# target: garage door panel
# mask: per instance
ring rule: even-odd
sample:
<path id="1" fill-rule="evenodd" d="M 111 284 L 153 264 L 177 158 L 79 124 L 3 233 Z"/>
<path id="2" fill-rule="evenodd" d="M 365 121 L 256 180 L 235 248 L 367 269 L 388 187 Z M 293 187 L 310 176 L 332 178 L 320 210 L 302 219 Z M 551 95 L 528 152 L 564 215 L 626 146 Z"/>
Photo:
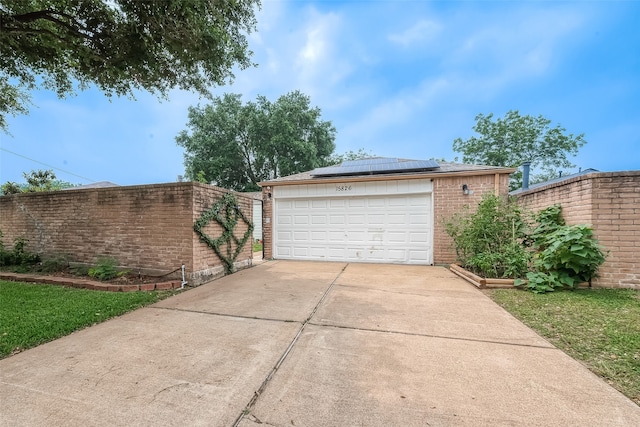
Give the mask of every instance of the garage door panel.
<path id="1" fill-rule="evenodd" d="M 310 233 L 306 231 L 296 231 L 293 233 L 293 237 L 294 241 L 299 242 L 301 241 L 304 242 L 308 241 L 310 238 Z"/>
<path id="2" fill-rule="evenodd" d="M 289 200 L 278 200 L 278 204 L 281 209 L 292 209 L 293 205 L 293 201 Z"/>
<path id="3" fill-rule="evenodd" d="M 297 215 L 295 216 L 294 217 L 294 224 L 299 225 L 306 225 L 309 223 L 309 219 L 310 219 L 308 215 Z"/>
<path id="4" fill-rule="evenodd" d="M 360 243 L 366 243 L 368 240 L 368 235 L 366 231 L 352 231 L 347 234 L 347 239 L 349 242 Z"/>
<path id="5" fill-rule="evenodd" d="M 388 262 L 395 263 L 428 264 L 432 262 L 432 228 L 431 195 L 426 193 L 395 196 L 373 196 L 297 199 L 275 200 L 275 214 L 278 218 L 274 227 L 274 253 L 276 258 L 366 262 Z"/>
<path id="6" fill-rule="evenodd" d="M 382 230 L 374 230 L 368 229 L 367 233 L 367 242 L 368 242 L 374 245 L 383 243 L 385 235 L 384 231 Z"/>
<path id="7" fill-rule="evenodd" d="M 430 198 L 409 198 L 408 201 L 408 206 L 425 207 L 430 206 Z"/>
<path id="8" fill-rule="evenodd" d="M 327 232 L 323 231 L 311 231 L 310 233 L 310 237 L 311 241 L 321 242 L 325 242 L 327 239 Z"/>
<path id="9" fill-rule="evenodd" d="M 278 241 L 283 242 L 288 242 L 292 241 L 292 232 L 288 231 L 279 231 L 277 234 Z"/>
<path id="10" fill-rule="evenodd" d="M 405 215 L 403 214 L 389 214 L 387 224 L 392 225 L 402 225 L 406 223 Z"/>
<path id="11" fill-rule="evenodd" d="M 386 258 L 391 261 L 400 262 L 405 260 L 405 251 L 401 249 L 389 249 L 386 254 Z"/>
<path id="12" fill-rule="evenodd" d="M 289 215 L 280 215 L 282 216 L 278 216 L 278 224 L 287 225 L 292 223 L 293 221 L 292 217 Z"/>
<path id="13" fill-rule="evenodd" d="M 417 250 L 413 250 L 409 251 L 409 258 L 415 262 L 417 262 L 416 263 L 420 261 L 427 262 L 429 253 L 425 250 L 423 251 Z"/>
<path id="14" fill-rule="evenodd" d="M 311 218 L 311 224 L 316 225 L 325 225 L 327 222 L 327 217 L 323 215 L 312 215 Z"/>
<path id="15" fill-rule="evenodd" d="M 346 215 L 330 215 L 329 218 L 329 224 L 332 225 L 342 225 L 346 224 Z"/>
<path id="16" fill-rule="evenodd" d="M 277 257 L 291 257 L 292 251 L 291 252 L 291 247 L 285 246 L 276 246 L 276 251 Z"/>
<path id="17" fill-rule="evenodd" d="M 409 223 L 413 225 L 425 224 L 428 220 L 428 215 L 426 214 L 413 214 L 409 215 Z"/>
<path id="18" fill-rule="evenodd" d="M 293 256 L 303 258 L 308 256 L 309 254 L 309 249 L 308 247 L 304 247 L 294 246 L 293 249 Z"/>
<path id="19" fill-rule="evenodd" d="M 364 226 L 366 223 L 366 215 L 364 214 L 356 215 L 358 214 L 353 214 L 349 215 L 345 215 L 347 221 L 346 221 L 348 225 L 359 226 Z"/>
<path id="20" fill-rule="evenodd" d="M 384 225 L 385 219 L 385 215 L 381 214 L 368 214 L 367 217 L 367 221 L 369 225 Z"/>
<path id="21" fill-rule="evenodd" d="M 346 240 L 346 235 L 345 231 L 329 231 L 328 234 L 328 241 L 331 242 L 342 242 Z"/>
<path id="22" fill-rule="evenodd" d="M 383 208 L 386 206 L 385 199 L 381 198 L 369 198 L 371 199 L 366 199 L 367 201 L 367 206 L 370 208 Z"/>
<path id="23" fill-rule="evenodd" d="M 422 233 L 411 233 L 410 236 L 409 241 L 412 243 L 428 243 L 429 234 L 426 232 Z"/>
<path id="24" fill-rule="evenodd" d="M 329 248 L 327 251 L 327 257 L 333 259 L 338 259 L 342 260 L 346 259 L 346 248 L 338 248 L 332 247 L 334 248 Z"/>
<path id="25" fill-rule="evenodd" d="M 387 241 L 390 243 L 405 243 L 409 239 L 409 235 L 410 233 L 399 231 L 401 232 L 388 232 L 386 233 L 387 237 Z"/>
<path id="26" fill-rule="evenodd" d="M 318 259 L 322 259 L 326 257 L 326 248 L 324 247 L 311 247 L 309 252 L 310 256 Z"/>
<path id="27" fill-rule="evenodd" d="M 405 197 L 395 197 L 389 199 L 389 203 L 388 203 L 390 207 L 400 206 L 405 207 L 403 206 L 407 206 L 407 198 Z"/>

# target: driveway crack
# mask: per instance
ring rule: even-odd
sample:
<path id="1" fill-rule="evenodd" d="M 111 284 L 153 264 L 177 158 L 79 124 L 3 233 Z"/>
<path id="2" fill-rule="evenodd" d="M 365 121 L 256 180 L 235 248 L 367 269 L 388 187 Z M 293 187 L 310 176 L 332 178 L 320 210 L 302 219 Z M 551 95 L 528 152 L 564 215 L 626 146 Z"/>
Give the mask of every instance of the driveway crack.
<path id="1" fill-rule="evenodd" d="M 252 316 L 247 316 L 232 314 L 213 312 L 198 310 L 185 309 L 172 307 L 159 307 L 156 306 L 147 308 L 153 309 L 174 311 L 183 312 L 193 313 L 216 316 L 236 318 L 243 319 L 258 320 L 289 323 L 294 322 L 300 322 L 295 320 L 289 319 L 281 319 L 271 318 Z"/>
<path id="2" fill-rule="evenodd" d="M 232 425 L 234 427 L 238 427 L 241 421 L 249 414 L 256 419 L 258 419 L 252 413 L 252 409 L 260 396 L 265 390 L 271 380 L 280 367 L 284 362 L 308 324 L 317 311 L 319 307 L 324 301 L 334 286 L 349 264 L 345 264 L 345 265 L 327 288 L 309 315 L 302 324 L 300 328 L 286 349 L 262 383 L 258 389 L 254 393 L 251 399 Z"/>
<path id="3" fill-rule="evenodd" d="M 527 344 L 485 339 L 459 337 L 442 335 L 430 334 L 411 332 L 359 327 L 348 326 L 332 324 L 308 322 L 309 325 L 320 327 L 343 329 L 359 331 L 410 336 L 433 338 L 458 341 L 463 341 L 496 344 L 510 346 L 536 348 L 554 350 L 558 350 L 558 348 L 550 344 L 550 345 Z"/>

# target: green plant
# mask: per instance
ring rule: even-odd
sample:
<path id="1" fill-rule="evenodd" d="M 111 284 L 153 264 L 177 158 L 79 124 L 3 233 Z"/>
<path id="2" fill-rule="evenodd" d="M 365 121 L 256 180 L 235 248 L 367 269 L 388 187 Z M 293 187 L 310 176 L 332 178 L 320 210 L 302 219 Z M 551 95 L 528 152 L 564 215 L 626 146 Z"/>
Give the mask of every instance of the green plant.
<path id="1" fill-rule="evenodd" d="M 526 274 L 530 260 L 530 255 L 526 248 L 527 240 L 528 221 L 524 212 L 517 204 L 510 200 L 494 195 L 485 195 L 474 213 L 470 213 L 467 206 L 463 212 L 455 214 L 452 218 L 445 222 L 445 230 L 453 239 L 457 257 L 462 266 L 482 276 L 495 278 L 522 277 Z"/>
<path id="2" fill-rule="evenodd" d="M 62 254 L 56 254 L 45 257 L 44 256 L 40 266 L 40 271 L 47 273 L 63 271 L 69 267 L 69 256 Z"/>
<path id="3" fill-rule="evenodd" d="M 599 268 L 605 259 L 605 254 L 593 234 L 593 230 L 588 225 L 564 225 L 560 206 L 554 205 L 544 210 L 537 215 L 539 224 L 532 234 L 534 243 L 534 247 L 537 251 L 533 259 L 533 270 L 527 273 L 527 279 L 526 288 L 537 293 L 550 292 L 557 288 L 566 287 L 572 289 L 581 283 L 587 282 L 591 285 L 592 279 L 596 277 Z M 525 281 L 519 280 L 514 285 L 519 286 L 525 285 Z"/>
<path id="4" fill-rule="evenodd" d="M 0 265 L 7 266 L 14 266 L 14 269 L 20 271 L 26 271 L 28 266 L 36 263 L 40 261 L 40 256 L 27 250 L 29 240 L 23 237 L 14 238 L 14 247 L 12 251 L 7 251 L 1 242 L 2 234 L 0 230 Z"/>
<path id="5" fill-rule="evenodd" d="M 85 276 L 89 275 L 89 270 L 91 267 L 81 264 L 74 264 L 69 266 L 70 272 L 75 275 L 80 276 Z"/>
<path id="6" fill-rule="evenodd" d="M 6 261 L 9 255 L 7 251 L 5 249 L 3 239 L 3 234 L 1 229 L 0 232 L 0 266 L 2 266 L 7 265 Z"/>
<path id="7" fill-rule="evenodd" d="M 201 217 L 194 223 L 194 230 L 202 241 L 212 248 L 223 263 L 226 273 L 229 274 L 234 271 L 234 263 L 243 248 L 252 234 L 253 230 L 253 226 L 252 222 L 248 220 L 239 207 L 237 199 L 233 194 L 227 193 L 220 198 L 212 207 L 211 209 L 203 213 Z M 217 222 L 222 228 L 222 234 L 219 238 L 213 239 L 204 232 L 204 228 L 212 221 Z M 239 240 L 235 233 L 236 227 L 240 219 L 247 225 L 247 230 Z"/>
<path id="8" fill-rule="evenodd" d="M 556 204 L 542 210 L 535 215 L 535 220 L 538 225 L 533 230 L 531 234 L 531 239 L 534 246 L 538 249 L 542 249 L 544 248 L 546 236 L 554 232 L 566 224 L 562 214 L 562 209 L 560 205 Z"/>
<path id="9" fill-rule="evenodd" d="M 107 257 L 98 258 L 96 266 L 89 268 L 88 273 L 90 277 L 99 279 L 103 281 L 112 279 L 122 275 L 127 273 L 123 271 L 119 272 L 117 268 L 117 260 L 113 258 Z"/>

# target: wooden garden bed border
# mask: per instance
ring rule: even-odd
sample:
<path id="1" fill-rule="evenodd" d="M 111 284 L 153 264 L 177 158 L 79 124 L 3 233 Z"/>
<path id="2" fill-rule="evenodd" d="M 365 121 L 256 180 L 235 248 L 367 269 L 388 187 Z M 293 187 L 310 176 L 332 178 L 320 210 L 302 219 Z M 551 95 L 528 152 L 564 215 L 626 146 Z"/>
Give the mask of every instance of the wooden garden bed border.
<path id="1" fill-rule="evenodd" d="M 449 268 L 454 273 L 480 289 L 495 288 L 514 288 L 514 279 L 507 279 L 487 278 L 481 277 L 467 270 L 456 264 L 451 264 Z"/>

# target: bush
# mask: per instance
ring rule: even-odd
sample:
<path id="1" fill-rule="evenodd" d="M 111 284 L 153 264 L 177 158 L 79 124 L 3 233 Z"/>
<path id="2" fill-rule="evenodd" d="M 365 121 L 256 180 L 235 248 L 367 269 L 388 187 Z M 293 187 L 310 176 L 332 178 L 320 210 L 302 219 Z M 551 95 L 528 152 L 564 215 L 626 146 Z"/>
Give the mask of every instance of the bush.
<path id="1" fill-rule="evenodd" d="M 539 224 L 532 234 L 536 252 L 533 262 L 533 271 L 527 273 L 528 282 L 526 286 L 529 290 L 539 293 L 552 291 L 558 288 L 566 287 L 572 289 L 581 283 L 587 282 L 591 285 L 592 279 L 596 277 L 599 268 L 605 259 L 605 255 L 593 233 L 592 229 L 585 225 L 566 226 L 562 218 L 560 206 L 554 205 L 542 211 L 537 217 Z M 515 286 L 521 286 L 525 283 L 519 280 Z"/>
<path id="2" fill-rule="evenodd" d="M 41 263 L 39 271 L 47 273 L 58 272 L 66 270 L 69 266 L 69 256 L 62 254 L 58 254 L 56 255 L 51 255 L 44 257 Z"/>
<path id="3" fill-rule="evenodd" d="M 17 270 L 24 271 L 29 265 L 34 264 L 40 261 L 39 255 L 28 251 L 27 248 L 29 240 L 22 237 L 16 238 L 14 241 L 14 247 L 12 251 L 8 251 L 6 250 L 2 241 L 2 233 L 0 230 L 0 266 L 14 266 Z"/>
<path id="4" fill-rule="evenodd" d="M 511 200 L 494 195 L 485 195 L 479 205 L 475 213 L 470 214 L 468 210 L 453 216 L 449 221 L 445 222 L 445 229 L 454 242 L 457 258 L 463 267 L 485 277 L 500 278 L 524 277 L 527 272 L 531 256 L 526 248 L 529 244 L 528 235 L 528 222 L 521 208 Z"/>

